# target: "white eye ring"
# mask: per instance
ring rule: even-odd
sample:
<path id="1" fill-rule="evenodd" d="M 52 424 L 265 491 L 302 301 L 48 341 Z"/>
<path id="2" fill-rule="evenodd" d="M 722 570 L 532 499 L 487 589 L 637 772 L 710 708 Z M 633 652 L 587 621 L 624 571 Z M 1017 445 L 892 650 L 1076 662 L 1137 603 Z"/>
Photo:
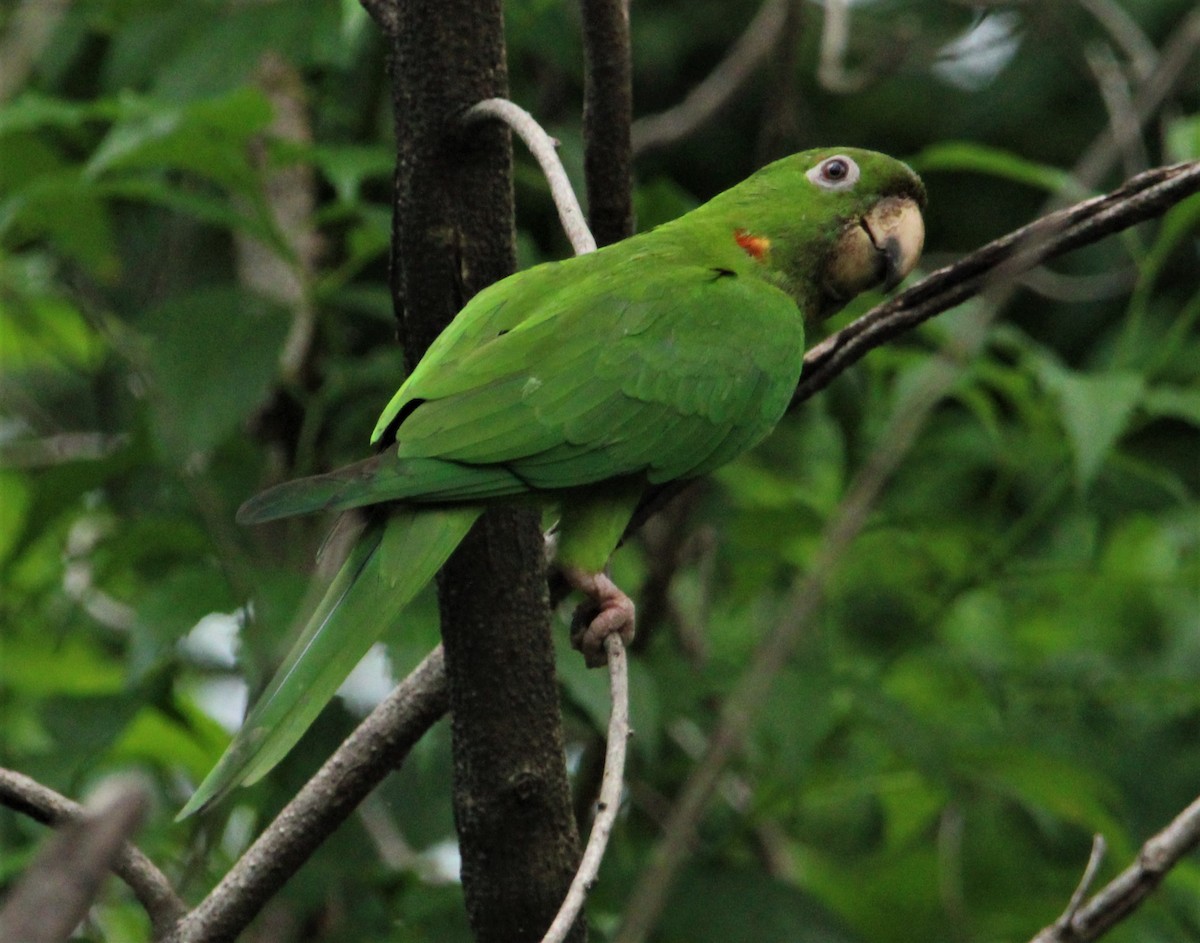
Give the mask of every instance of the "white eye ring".
<path id="1" fill-rule="evenodd" d="M 807 171 L 806 176 L 814 184 L 824 189 L 837 191 L 850 188 L 857 182 L 860 176 L 860 170 L 856 162 L 848 156 L 842 155 L 835 155 L 825 159 Z"/>

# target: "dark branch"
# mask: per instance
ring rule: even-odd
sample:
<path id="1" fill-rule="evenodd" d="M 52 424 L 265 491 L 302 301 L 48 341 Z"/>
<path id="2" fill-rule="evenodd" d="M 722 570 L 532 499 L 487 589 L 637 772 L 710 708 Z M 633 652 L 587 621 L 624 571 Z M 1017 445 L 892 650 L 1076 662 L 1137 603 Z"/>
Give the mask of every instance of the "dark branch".
<path id="1" fill-rule="evenodd" d="M 585 77 L 583 127 L 585 150 L 584 164 L 589 214 L 592 231 L 599 245 L 611 244 L 633 233 L 632 190 L 632 153 L 630 139 L 632 115 L 630 43 L 630 25 L 626 0 L 582 0 Z"/>

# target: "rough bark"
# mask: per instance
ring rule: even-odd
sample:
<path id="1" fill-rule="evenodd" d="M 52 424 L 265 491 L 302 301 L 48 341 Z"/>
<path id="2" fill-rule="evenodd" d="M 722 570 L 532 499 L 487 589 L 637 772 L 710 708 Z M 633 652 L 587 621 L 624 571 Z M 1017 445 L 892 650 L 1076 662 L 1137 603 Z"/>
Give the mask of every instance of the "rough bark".
<path id="1" fill-rule="evenodd" d="M 581 0 L 585 63 L 585 95 L 583 121 L 585 148 L 584 160 L 589 221 L 598 245 L 606 245 L 631 235 L 634 227 L 631 190 L 632 172 L 632 154 L 630 140 L 632 109 L 629 12 L 626 0 Z"/>
<path id="2" fill-rule="evenodd" d="M 545 588 L 545 568 L 538 516 L 533 511 L 506 509 L 487 513 L 443 570 L 439 585 L 454 748 L 454 805 L 462 857 L 462 877 L 469 919 L 478 941 L 537 941 L 550 923 L 568 887 L 579 855 L 579 840 L 571 812 Z M 510 143 L 507 130 L 489 124 L 463 134 L 456 130 L 456 116 L 478 100 L 507 94 L 500 0 L 416 0 L 397 4 L 392 63 L 397 135 L 396 213 L 393 246 L 393 286 L 403 342 L 411 365 L 465 301 L 487 284 L 509 273 L 514 265 Z"/>

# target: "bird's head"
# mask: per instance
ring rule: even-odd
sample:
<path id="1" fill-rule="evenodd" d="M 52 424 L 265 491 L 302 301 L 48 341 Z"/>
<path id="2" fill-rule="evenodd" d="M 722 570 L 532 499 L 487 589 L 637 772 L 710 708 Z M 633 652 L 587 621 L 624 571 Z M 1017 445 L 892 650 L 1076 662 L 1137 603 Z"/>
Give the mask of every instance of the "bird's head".
<path id="1" fill-rule="evenodd" d="M 872 288 L 892 289 L 913 270 L 925 243 L 922 209 L 926 201 L 924 184 L 906 164 L 880 153 L 855 148 L 825 148 L 798 153 L 767 166 L 739 186 L 745 207 L 754 206 L 756 217 L 738 228 L 737 243 L 765 266 L 808 313 L 823 317 L 833 314 L 856 295 Z"/>

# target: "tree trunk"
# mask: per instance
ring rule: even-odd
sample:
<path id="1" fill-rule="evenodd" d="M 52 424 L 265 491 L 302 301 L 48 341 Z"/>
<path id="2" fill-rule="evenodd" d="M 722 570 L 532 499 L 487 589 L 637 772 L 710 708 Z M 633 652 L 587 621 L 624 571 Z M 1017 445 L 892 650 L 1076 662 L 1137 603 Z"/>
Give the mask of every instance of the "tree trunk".
<path id="1" fill-rule="evenodd" d="M 571 811 L 549 621 L 540 519 L 534 510 L 489 510 L 444 568 L 439 583 L 454 746 L 454 802 L 468 915 L 477 941 L 537 941 L 556 914 L 579 858 L 579 841 Z M 500 0 L 416 0 L 397 3 L 392 66 L 397 135 L 396 211 L 393 236 L 393 289 L 403 342 L 411 366 L 458 309 L 477 291 L 510 272 L 514 264 L 510 140 L 500 126 L 477 126 L 467 139 L 454 131 L 455 115 L 480 99 L 508 94 Z"/>

